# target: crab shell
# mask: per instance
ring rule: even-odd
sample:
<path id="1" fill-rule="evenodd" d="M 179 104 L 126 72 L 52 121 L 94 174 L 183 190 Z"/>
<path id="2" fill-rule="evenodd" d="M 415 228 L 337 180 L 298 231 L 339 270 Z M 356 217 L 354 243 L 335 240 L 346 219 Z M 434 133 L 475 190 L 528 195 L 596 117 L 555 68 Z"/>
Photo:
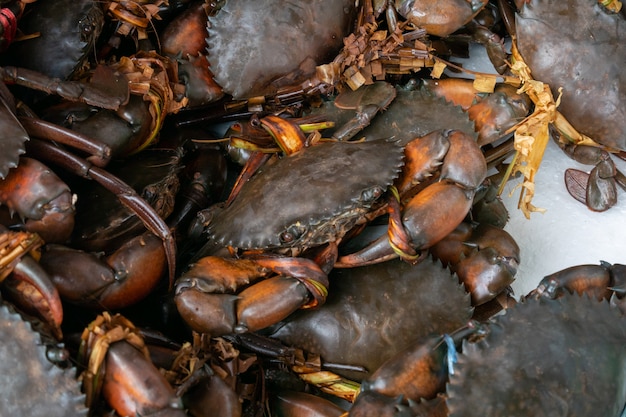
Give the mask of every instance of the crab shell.
<path id="1" fill-rule="evenodd" d="M 356 135 L 355 139 L 363 138 L 369 140 L 392 136 L 404 145 L 415 138 L 424 136 L 432 131 L 444 129 L 460 130 L 476 139 L 477 135 L 474 124 L 460 106 L 456 106 L 437 96 L 425 86 L 410 82 L 405 86 L 396 86 L 396 96 L 387 109 L 383 111 L 374 118 L 369 126 L 365 127 L 362 132 Z M 325 118 L 334 122 L 336 127 L 341 126 L 355 115 L 355 110 L 337 108 L 337 106 L 344 106 L 343 102 L 351 100 L 348 96 L 353 93 L 342 93 L 337 99 L 340 103 L 330 102 L 325 102 L 321 108 L 312 110 L 311 114 L 323 114 Z M 330 129 L 324 131 L 324 136 L 330 136 L 335 131 Z M 363 86 L 358 90 L 366 90 L 372 86 Z"/>
<path id="2" fill-rule="evenodd" d="M 242 189 L 240 194 L 229 207 L 214 214 L 209 227 L 209 234 L 218 245 L 249 249 L 308 248 L 334 241 L 354 226 L 392 183 L 397 176 L 403 163 L 403 148 L 396 142 L 382 139 L 363 143 L 324 142 L 283 158 L 259 171 Z"/>
<path id="3" fill-rule="evenodd" d="M 0 356 L 3 360 L 0 372 L 0 415 L 6 416 L 53 417 L 63 417 L 86 416 L 88 411 L 84 405 L 85 397 L 81 392 L 79 383 L 74 376 L 76 370 L 72 369 L 63 370 L 49 361 L 46 356 L 46 348 L 42 343 L 40 335 L 33 330 L 30 324 L 24 321 L 19 314 L 10 311 L 6 305 L 0 305 Z"/>
<path id="4" fill-rule="evenodd" d="M 303 0 L 295 1 L 267 0 L 259 3 L 246 0 L 228 0 L 215 16 L 209 17 L 207 45 L 208 58 L 217 83 L 229 94 L 238 99 L 274 93 L 281 87 L 294 85 L 305 80 L 315 74 L 316 66 L 331 61 L 343 45 L 343 39 L 349 32 L 355 13 L 354 0 Z"/>
<path id="5" fill-rule="evenodd" d="M 459 279 L 440 263 L 429 257 L 417 265 L 395 260 L 370 266 L 351 269 L 334 269 L 330 276 L 329 296 L 324 305 L 317 310 L 300 310 L 290 317 L 271 336 L 289 344 L 320 355 L 325 362 L 363 366 L 369 373 L 357 373 L 346 371 L 336 371 L 349 378 L 364 379 L 384 362 L 420 338 L 432 334 L 449 333 L 466 324 L 471 317 L 473 311 L 469 295 L 459 283 Z"/>
<path id="6" fill-rule="evenodd" d="M 0 126 L 2 126 L 2 135 L 0 138 L 0 180 L 5 178 L 11 168 L 17 167 L 20 155 L 25 154 L 25 142 L 29 140 L 29 136 L 15 116 L 15 101 L 12 95 L 3 83 L 0 87 Z"/>
<path id="7" fill-rule="evenodd" d="M 529 299 L 508 310 L 504 316 L 498 317 L 486 338 L 475 344 L 465 343 L 457 365 L 448 385 L 448 406 L 451 417 L 479 416 L 483 417 L 508 416 L 522 417 L 563 416 L 579 417 L 595 415 L 602 416 L 619 416 L 626 403 L 626 318 L 604 301 L 600 302 L 575 295 L 568 295 L 556 300 L 542 299 Z"/>
<path id="8" fill-rule="evenodd" d="M 563 94 L 559 110 L 577 130 L 604 145 L 626 151 L 626 73 L 623 69 L 626 59 L 626 44 L 623 39 L 626 28 L 626 20 L 623 14 L 610 14 L 604 11 L 597 0 L 534 0 L 524 6 L 516 17 L 517 44 L 521 54 L 530 68 L 535 79 L 549 84 L 556 98 L 558 88 L 563 87 Z"/>
<path id="9" fill-rule="evenodd" d="M 93 53 L 95 43 L 101 32 L 105 20 L 101 5 L 97 2 L 89 0 L 64 0 L 51 2 L 45 1 L 29 4 L 23 16 L 19 22 L 19 30 L 26 34 L 40 34 L 22 41 L 13 43 L 9 49 L 11 65 L 28 68 L 45 74 L 53 78 L 68 79 L 78 70 L 87 59 L 89 52 Z"/>

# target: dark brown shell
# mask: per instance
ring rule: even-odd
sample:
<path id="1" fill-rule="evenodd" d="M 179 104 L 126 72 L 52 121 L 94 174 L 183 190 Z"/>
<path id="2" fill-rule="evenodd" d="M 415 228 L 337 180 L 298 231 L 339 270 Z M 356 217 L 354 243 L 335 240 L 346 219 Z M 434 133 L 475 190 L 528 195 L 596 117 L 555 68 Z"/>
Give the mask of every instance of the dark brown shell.
<path id="1" fill-rule="evenodd" d="M 28 135 L 14 114 L 15 110 L 15 105 L 13 97 L 4 84 L 0 88 L 0 127 L 2 125 L 0 141 L 0 179 L 4 179 L 8 173 L 10 169 L 16 167 L 20 157 L 25 151 L 25 142 L 29 140 Z"/>
<path id="2" fill-rule="evenodd" d="M 469 118 L 468 114 L 459 107 L 448 103 L 443 99 L 436 96 L 425 87 L 419 87 L 409 83 L 406 87 L 396 86 L 397 95 L 387 109 L 376 115 L 369 126 L 355 136 L 355 139 L 364 138 L 368 140 L 393 137 L 404 145 L 413 139 L 423 136 L 435 130 L 448 129 L 460 130 L 476 139 L 477 135 L 474 124 Z M 313 110 L 312 113 L 317 114 L 322 113 L 338 127 L 342 125 L 355 115 L 355 110 L 344 110 L 336 108 L 332 102 L 326 102 L 322 108 Z M 332 136 L 334 130 L 325 130 L 322 134 L 326 137 Z M 369 88 L 367 85 L 356 91 Z"/>
<path id="3" fill-rule="evenodd" d="M 623 38 L 626 31 L 626 20 L 623 14 L 607 14 L 596 0 L 533 0 L 522 8 L 516 19 L 516 30 L 519 50 L 531 69 L 534 78 L 549 84 L 556 98 L 558 88 L 563 87 L 563 97 L 558 109 L 576 129 L 605 145 L 626 151 L 626 73 L 623 68 L 626 61 L 626 44 Z"/>
<path id="4" fill-rule="evenodd" d="M 0 355 L 2 366 L 0 370 L 0 415 L 6 416 L 53 417 L 63 417 L 86 416 L 88 411 L 84 404 L 85 399 L 80 390 L 80 386 L 74 375 L 75 369 L 63 370 L 52 363 L 46 358 L 46 348 L 42 343 L 39 334 L 32 330 L 30 324 L 22 320 L 21 316 L 10 311 L 6 305 L 0 305 Z"/>
<path id="5" fill-rule="evenodd" d="M 293 1 L 269 0 L 261 2 L 253 2 L 246 0 L 228 0 L 216 15 L 209 18 L 207 48 L 209 61 L 217 83 L 229 94 L 238 99 L 275 93 L 278 88 L 293 85 L 303 81 L 315 74 L 315 67 L 331 61 L 343 45 L 343 38 L 348 34 L 355 15 L 354 0 L 305 0 Z"/>
<path id="6" fill-rule="evenodd" d="M 379 140 L 361 143 L 325 142 L 305 149 L 265 167 L 246 183 L 233 203 L 226 209 L 216 213 L 209 226 L 209 234 L 218 245 L 247 249 L 285 248 L 306 248 L 333 241 L 341 236 L 353 226 L 395 179 L 402 165 L 404 149 L 395 142 Z M 286 231 L 296 238 L 289 243 L 280 238 Z"/>
<path id="7" fill-rule="evenodd" d="M 51 77 L 65 80 L 71 77 L 76 70 L 85 62 L 89 53 L 93 53 L 94 44 L 100 34 L 105 20 L 100 3 L 90 0 L 63 0 L 61 1 L 45 1 L 29 4 L 18 24 L 19 30 L 27 35 L 39 34 L 18 42 L 14 42 L 8 50 L 12 65 L 28 68 L 45 74 Z"/>
<path id="8" fill-rule="evenodd" d="M 626 402 L 626 318 L 606 302 L 600 302 L 570 294 L 556 300 L 532 299 L 518 304 L 496 319 L 485 339 L 475 344 L 464 344 L 463 351 L 448 386 L 448 405 L 451 417 L 479 416 L 484 417 L 509 416 L 524 417 L 560 416 L 583 417 L 594 415 L 603 416 L 619 416 Z"/>
<path id="9" fill-rule="evenodd" d="M 315 311 L 301 310 L 290 317 L 285 324 L 271 335 L 286 343 L 320 355 L 325 362 L 363 366 L 372 373 L 384 362 L 417 340 L 430 334 L 449 333 L 466 324 L 471 317 L 472 311 L 469 295 L 453 274 L 438 261 L 428 258 L 414 266 L 400 260 L 396 260 L 370 266 L 351 269 L 334 269 L 330 276 L 329 295 L 324 305 Z M 361 373 L 348 373 L 340 371 L 348 377 L 361 379 L 370 375 Z"/>

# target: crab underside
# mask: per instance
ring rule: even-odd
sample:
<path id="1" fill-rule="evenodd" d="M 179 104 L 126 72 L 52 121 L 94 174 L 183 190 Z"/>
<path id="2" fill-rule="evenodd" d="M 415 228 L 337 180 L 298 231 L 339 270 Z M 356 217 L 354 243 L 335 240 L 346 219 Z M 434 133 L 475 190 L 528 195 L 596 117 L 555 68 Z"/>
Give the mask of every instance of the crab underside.
<path id="1" fill-rule="evenodd" d="M 517 305 L 495 320 L 486 338 L 475 344 L 465 343 L 457 365 L 448 385 L 448 406 L 451 417 L 479 416 L 484 417 L 495 416 L 564 416 L 579 417 L 595 415 L 620 416 L 626 404 L 626 318 L 606 302 L 600 302 L 575 295 L 568 295 L 556 300 L 530 299 Z"/>
<path id="2" fill-rule="evenodd" d="M 42 343 L 40 335 L 33 330 L 28 322 L 24 321 L 20 315 L 10 311 L 6 305 L 0 305 L 0 356 L 3 360 L 0 372 L 0 416 L 58 417 L 87 416 L 88 409 L 84 406 L 85 397 L 80 390 L 80 385 L 74 376 L 75 369 L 61 369 L 49 361 L 46 356 L 46 348 Z"/>
<path id="3" fill-rule="evenodd" d="M 316 310 L 302 310 L 293 315 L 271 335 L 287 344 L 298 347 L 310 352 L 319 354 L 325 362 L 363 366 L 371 373 L 387 360 L 420 338 L 433 333 L 449 333 L 466 324 L 473 312 L 469 295 L 459 283 L 457 276 L 442 266 L 440 262 L 428 258 L 416 265 L 396 260 L 361 268 L 334 270 L 330 276 L 329 296 L 324 305 Z M 365 379 L 369 374 L 337 371 L 352 379 Z"/>

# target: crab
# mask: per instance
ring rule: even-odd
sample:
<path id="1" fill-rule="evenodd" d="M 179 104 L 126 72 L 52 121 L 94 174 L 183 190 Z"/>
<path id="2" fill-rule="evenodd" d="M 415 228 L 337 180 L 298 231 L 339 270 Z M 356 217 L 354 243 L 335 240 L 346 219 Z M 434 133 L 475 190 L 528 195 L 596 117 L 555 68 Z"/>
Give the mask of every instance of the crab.
<path id="1" fill-rule="evenodd" d="M 338 368 L 335 372 L 345 377 L 359 381 L 368 377 L 387 360 L 419 338 L 434 333 L 449 333 L 462 326 L 471 318 L 473 310 L 469 295 L 460 283 L 458 277 L 436 260 L 429 258 L 415 265 L 396 260 L 368 266 L 348 269 L 335 269 L 330 275 L 329 296 L 325 304 L 318 309 L 299 311 L 274 327 L 266 334 L 290 346 L 295 346 L 311 353 L 320 355 L 324 362 L 362 367 L 365 371 L 357 372 Z"/>
<path id="2" fill-rule="evenodd" d="M 257 330 L 281 319 L 303 305 L 313 306 L 324 302 L 327 285 L 327 271 L 333 267 L 336 256 L 334 247 L 339 244 L 348 231 L 371 216 L 375 217 L 389 210 L 394 212 L 391 229 L 392 243 L 385 239 L 357 254 L 355 259 L 345 259 L 344 264 L 374 262 L 397 256 L 393 250 L 415 260 L 417 253 L 445 236 L 461 222 L 470 208 L 475 190 L 485 178 L 486 164 L 480 150 L 473 139 L 460 131 L 436 131 L 406 145 L 387 139 L 358 142 L 326 141 L 293 153 L 262 169 L 245 184 L 229 206 L 212 210 L 212 218 L 208 225 L 209 242 L 197 254 L 198 262 L 178 279 L 175 298 L 180 313 L 195 330 L 214 334 Z M 259 257 L 238 262 L 210 255 L 212 248 L 232 247 L 240 250 L 289 255 L 286 259 Z M 400 230 L 399 200 L 380 199 L 394 182 L 402 169 L 403 164 L 406 172 L 396 184 L 406 209 L 403 221 L 410 232 Z M 283 276 L 262 281 L 235 296 L 228 294 L 210 294 L 240 287 L 260 276 L 268 276 L 273 272 L 299 277 L 297 281 Z M 330 254 L 317 254 L 321 268 L 312 260 L 297 256 L 311 248 L 326 248 Z M 281 304 L 257 293 L 262 288 L 275 294 L 282 292 Z M 431 184 L 426 180 L 443 161 L 442 175 Z M 425 188 L 414 197 L 408 192 L 420 180 Z M 218 313 L 202 312 L 200 305 L 213 306 Z M 289 123 L 284 119 L 273 117 L 264 123 Z M 214 317 L 224 317 L 221 324 L 209 324 Z M 420 154 L 427 151 L 432 153 L 422 158 Z M 395 201 L 387 207 L 385 201 Z M 200 301 L 208 296 L 212 301 Z"/>
<path id="3" fill-rule="evenodd" d="M 11 45 L 4 58 L 8 58 L 12 65 L 24 67 L 43 73 L 53 78 L 68 80 L 79 70 L 93 51 L 96 42 L 103 28 L 105 20 L 101 4 L 89 0 L 73 1 L 68 0 L 53 4 L 42 2 L 28 5 L 19 22 L 19 30 L 29 37 Z"/>
<path id="4" fill-rule="evenodd" d="M 48 244 L 42 252 L 41 263 L 51 276 L 65 301 L 97 309 L 115 309 L 129 306 L 144 298 L 156 288 L 162 279 L 165 266 L 165 255 L 159 239 L 146 232 L 138 217 L 119 202 L 117 198 L 103 188 L 84 182 L 75 182 L 72 187 L 78 194 L 76 226 L 71 240 L 62 244 Z M 112 162 L 109 169 L 112 173 L 129 182 L 155 210 L 174 229 L 185 227 L 187 218 L 195 214 L 194 208 L 209 202 L 223 188 L 226 167 L 222 155 L 216 150 L 201 150 L 185 155 L 181 149 L 158 149 L 152 148 L 122 160 Z M 181 181 L 185 182 L 182 190 L 178 192 Z"/>
<path id="5" fill-rule="evenodd" d="M 559 131 L 558 138 L 565 145 L 588 145 L 601 146 L 609 151 L 619 153 L 626 150 L 626 113 L 623 104 L 626 99 L 626 77 L 621 70 L 626 54 L 626 49 L 619 35 L 626 30 L 626 20 L 623 13 L 616 12 L 622 3 L 579 0 L 563 2 L 547 0 L 516 1 L 519 8 L 517 14 L 504 13 L 507 26 L 513 40 L 512 70 L 520 75 L 524 83 L 522 88 L 529 93 L 535 104 L 535 113 L 516 128 L 516 148 L 520 154 L 514 164 L 514 171 L 521 171 L 525 177 L 520 204 L 526 216 L 537 209 L 530 204 L 533 194 L 532 184 L 549 137 L 548 127 L 551 123 Z M 589 207 L 594 210 L 605 210 L 607 203 L 594 201 L 591 197 Z M 579 175 L 574 178 L 566 179 L 568 187 L 587 182 Z M 606 158 L 592 162 L 603 164 Z M 598 176 L 592 176 L 591 184 Z M 572 194 L 581 194 L 575 190 Z"/>
<path id="6" fill-rule="evenodd" d="M 301 256 L 297 263 L 305 262 L 297 272 L 294 264 L 283 264 L 276 259 L 248 259 L 236 275 L 219 278 L 208 270 L 213 267 L 225 274 L 235 273 L 234 261 L 217 261 L 213 255 L 226 246 L 239 251 L 299 256 L 308 249 L 341 243 L 344 236 L 350 229 L 387 211 L 392 211 L 389 240 L 385 235 L 358 252 L 341 256 L 336 264 L 328 254 L 326 269 L 340 264 L 344 267 L 382 261 L 399 255 L 409 259 L 447 235 L 467 215 L 475 189 L 484 179 L 484 157 L 474 139 L 477 135 L 466 113 L 426 88 L 417 88 L 413 81 L 405 88 L 396 88 L 385 82 L 377 82 L 339 95 L 334 102 L 340 112 L 323 113 L 340 127 L 328 133 L 340 141 L 322 142 L 289 155 L 264 168 L 241 187 L 238 195 L 223 205 L 206 211 L 209 241 L 197 254 L 195 264 L 178 280 L 176 296 L 179 310 L 195 330 L 214 332 L 251 331 L 267 324 L 245 298 L 254 299 L 252 288 L 238 294 L 238 302 L 230 292 L 251 282 L 258 275 L 269 276 L 272 272 L 297 275 L 302 284 L 296 286 L 292 280 L 275 280 L 261 284 L 269 291 L 286 291 L 293 295 L 283 297 L 284 304 L 272 303 L 272 310 L 266 305 L 267 318 L 275 313 L 278 320 L 296 307 L 323 304 L 327 285 L 326 272 Z M 285 119 L 269 116 L 259 122 L 277 137 L 290 137 L 284 142 L 296 142 L 297 130 L 283 126 Z M 396 203 L 387 204 L 380 198 L 392 184 L 398 189 L 401 203 L 407 207 L 402 221 Z M 213 314 L 197 310 L 201 292 L 225 292 L 229 294 L 215 294 L 207 303 L 219 313 Z M 225 317 L 220 325 L 208 324 L 212 317 Z M 434 174 L 443 161 L 442 177 Z M 374 140 L 391 134 L 394 140 Z M 314 296 L 310 305 L 305 287 Z M 400 222 L 405 221 L 408 231 L 401 231 Z M 365 138 L 362 142 L 346 142 L 354 138 Z M 337 178 L 341 178 L 342 188 L 336 188 Z M 445 126 L 462 130 L 441 130 Z M 448 214 L 443 215 L 443 200 Z M 395 180 L 403 164 L 403 173 Z M 239 320 L 244 310 L 247 318 Z M 431 210 L 440 214 L 432 217 Z M 281 126 L 272 128 L 279 120 Z"/>
<path id="7" fill-rule="evenodd" d="M 515 33 L 517 46 L 521 55 L 530 68 L 535 79 L 545 82 L 552 88 L 554 95 L 562 87 L 561 101 L 558 109 L 579 132 L 610 148 L 626 151 L 626 110 L 623 105 L 626 100 L 626 74 L 621 70 L 626 54 L 626 45 L 621 41 L 620 34 L 626 32 L 626 20 L 622 14 L 608 12 L 598 1 L 582 0 L 556 1 L 546 0 L 524 1 L 515 19 Z"/>
<path id="8" fill-rule="evenodd" d="M 226 93 L 237 99 L 274 94 L 280 87 L 291 86 L 314 76 L 317 65 L 329 62 L 342 46 L 343 37 L 349 33 L 355 14 L 354 2 L 350 0 L 332 1 L 297 1 L 287 3 L 275 0 L 264 2 L 262 6 L 239 0 L 228 0 L 213 17 L 209 15 L 207 49 L 209 62 L 216 81 Z"/>
<path id="9" fill-rule="evenodd" d="M 385 137 L 394 137 L 404 145 L 415 138 L 420 137 L 438 129 L 457 129 L 476 139 L 475 125 L 461 107 L 450 104 L 440 97 L 427 85 L 413 78 L 402 86 L 394 86 L 385 82 L 378 82 L 361 87 L 355 91 L 342 92 L 334 100 L 323 102 L 320 107 L 311 109 L 310 114 L 321 115 L 334 123 L 336 127 L 323 133 L 340 140 L 361 139 L 370 140 Z"/>
<path id="10" fill-rule="evenodd" d="M 451 416 L 499 416 L 505 414 L 523 416 L 550 416 L 559 415 L 582 416 L 595 415 L 618 416 L 623 413 L 626 402 L 626 354 L 623 348 L 626 337 L 626 318 L 606 302 L 569 294 L 557 299 L 529 299 L 507 311 L 506 315 L 497 318 L 488 335 L 476 344 L 465 344 L 447 388 L 447 405 Z M 520 344 L 520 340 L 524 340 L 523 349 Z"/>
<path id="11" fill-rule="evenodd" d="M 458 129 L 475 138 L 479 146 L 486 151 L 496 145 L 501 148 L 506 148 L 505 142 L 510 136 L 509 129 L 529 114 L 530 102 L 526 95 L 517 93 L 514 87 L 506 84 L 498 84 L 492 93 L 480 93 L 475 89 L 471 80 L 462 79 L 420 80 L 412 78 L 406 84 L 393 87 L 388 83 L 378 82 L 364 86 L 355 91 L 342 92 L 333 101 L 326 101 L 306 114 L 322 115 L 335 123 L 336 128 L 324 131 L 331 136 L 343 140 L 351 139 L 358 132 L 357 138 L 366 139 L 378 138 L 387 135 L 395 137 L 404 143 L 438 129 Z M 380 98 L 394 96 L 393 101 Z"/>
<path id="12" fill-rule="evenodd" d="M 13 359 L 3 361 L 5 367 L 0 374 L 2 385 L 2 396 L 0 396 L 0 411 L 2 415 L 26 415 L 36 417 L 51 416 L 87 416 L 88 410 L 84 405 L 84 394 L 81 393 L 79 381 L 75 377 L 75 368 L 64 369 L 51 362 L 49 352 L 60 349 L 53 345 L 49 349 L 40 334 L 33 330 L 31 324 L 9 308 L 8 304 L 2 303 L 0 307 L 0 329 L 2 340 L 0 347 L 0 357 Z"/>
<path id="13" fill-rule="evenodd" d="M 349 416 L 392 415 L 391 410 L 404 410 L 410 415 L 421 415 L 428 409 L 429 415 L 464 416 L 552 416 L 556 415 L 583 416 L 595 414 L 618 416 L 623 414 L 626 404 L 626 355 L 623 346 L 626 335 L 626 317 L 605 298 L 589 297 L 589 288 L 582 294 L 581 287 L 606 290 L 612 284 L 613 275 L 623 277 L 624 265 L 577 265 L 546 277 L 538 287 L 503 314 L 494 316 L 484 323 L 472 323 L 454 334 L 465 333 L 452 344 L 436 337 L 419 343 L 408 352 L 423 352 L 418 356 L 398 355 L 385 363 L 362 384 L 361 392 L 349 412 Z M 383 391 L 381 377 L 385 380 L 401 380 L 404 373 L 425 359 L 448 370 L 448 384 L 433 399 L 425 400 L 409 393 L 413 382 L 399 385 L 394 389 Z M 574 287 L 577 293 L 569 292 Z"/>

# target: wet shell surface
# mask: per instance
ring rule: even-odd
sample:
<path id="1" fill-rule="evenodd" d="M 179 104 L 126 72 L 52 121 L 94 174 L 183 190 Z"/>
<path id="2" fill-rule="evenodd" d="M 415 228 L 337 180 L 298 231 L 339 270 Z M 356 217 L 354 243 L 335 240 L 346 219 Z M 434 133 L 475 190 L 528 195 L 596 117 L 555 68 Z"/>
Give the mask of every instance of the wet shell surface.
<path id="1" fill-rule="evenodd" d="M 271 335 L 285 343 L 320 355 L 323 361 L 364 367 L 370 372 L 374 372 L 381 364 L 417 340 L 430 334 L 449 333 L 466 324 L 471 317 L 473 311 L 469 295 L 459 283 L 457 276 L 429 257 L 417 265 L 412 265 L 402 261 L 396 260 L 370 266 L 351 269 L 334 269 L 330 276 L 329 296 L 323 306 L 315 310 L 300 310 Z M 369 374 L 336 371 L 354 380 L 366 378 Z"/>
<path id="2" fill-rule="evenodd" d="M 395 98 L 386 110 L 381 111 L 365 129 L 356 135 L 354 139 L 364 138 L 368 140 L 393 137 L 398 140 L 404 145 L 413 139 L 423 136 L 435 130 L 448 129 L 460 130 L 476 139 L 477 135 L 474 124 L 469 118 L 468 114 L 459 107 L 451 104 L 436 96 L 425 87 L 396 86 L 397 93 Z M 338 127 L 343 125 L 356 114 L 356 110 L 337 109 L 332 102 L 327 102 L 319 109 L 312 110 L 313 114 L 324 113 Z M 332 136 L 334 130 L 325 130 L 322 134 L 326 137 Z"/>
<path id="3" fill-rule="evenodd" d="M 465 343 L 457 365 L 448 385 L 448 406 L 451 417 L 489 416 L 543 417 L 568 416 L 572 417 L 601 416 L 620 416 L 626 403 L 626 318 L 608 304 L 575 295 L 568 295 L 556 300 L 532 299 L 519 303 L 504 315 L 497 317 L 487 336 L 476 344 Z"/>
<path id="4" fill-rule="evenodd" d="M 209 226 L 209 234 L 214 242 L 221 246 L 231 246 L 242 249 L 305 248 L 323 244 L 343 236 L 383 193 L 398 175 L 403 159 L 403 148 L 395 142 L 381 140 L 361 143 L 324 142 L 283 158 L 264 168 L 245 184 L 240 193 L 229 207 L 215 214 Z M 284 238 L 287 234 L 292 238 L 288 241 Z"/>
<path id="5" fill-rule="evenodd" d="M 73 74 L 85 62 L 88 53 L 93 53 L 94 46 L 104 23 L 104 17 L 100 3 L 89 0 L 59 0 L 34 2 L 18 23 L 19 30 L 27 35 L 38 34 L 25 40 L 13 43 L 9 51 L 11 65 L 28 68 L 40 72 L 54 78 L 69 79 Z"/>
<path id="6" fill-rule="evenodd" d="M 15 115 L 15 103 L 10 93 L 4 84 L 0 87 L 0 123 L 3 127 L 0 139 L 0 179 L 4 179 L 11 168 L 15 168 L 19 160 L 19 156 L 25 153 L 25 142 L 29 140 L 28 135 L 18 120 Z"/>
<path id="7" fill-rule="evenodd" d="M 524 6 L 516 18 L 516 29 L 519 50 L 532 72 L 533 78 L 549 84 L 555 97 L 559 88 L 563 87 L 563 94 L 559 110 L 576 129 L 605 145 L 626 151 L 626 73 L 623 69 L 626 62 L 626 44 L 623 39 L 626 32 L 626 19 L 623 13 L 610 14 L 603 10 L 597 0 L 534 0 Z"/>
<path id="8" fill-rule="evenodd" d="M 11 312 L 6 305 L 0 305 L 0 356 L 3 360 L 0 372 L 0 415 L 6 416 L 53 417 L 63 417 L 86 416 L 88 411 L 84 404 L 85 399 L 80 390 L 80 386 L 74 375 L 75 369 L 63 370 L 49 361 L 46 356 L 46 348 L 42 343 L 39 334 L 32 330 L 31 325 L 23 320 L 19 314 Z"/>
<path id="9" fill-rule="evenodd" d="M 246 0 L 228 0 L 215 16 L 209 17 L 207 45 L 208 58 L 217 83 L 229 94 L 238 99 L 276 93 L 277 88 L 293 85 L 303 81 L 315 74 L 315 67 L 331 61 L 343 45 L 343 39 L 350 31 L 355 14 L 354 0 L 302 0 L 294 1 L 268 0 L 261 2 L 253 2 Z"/>

